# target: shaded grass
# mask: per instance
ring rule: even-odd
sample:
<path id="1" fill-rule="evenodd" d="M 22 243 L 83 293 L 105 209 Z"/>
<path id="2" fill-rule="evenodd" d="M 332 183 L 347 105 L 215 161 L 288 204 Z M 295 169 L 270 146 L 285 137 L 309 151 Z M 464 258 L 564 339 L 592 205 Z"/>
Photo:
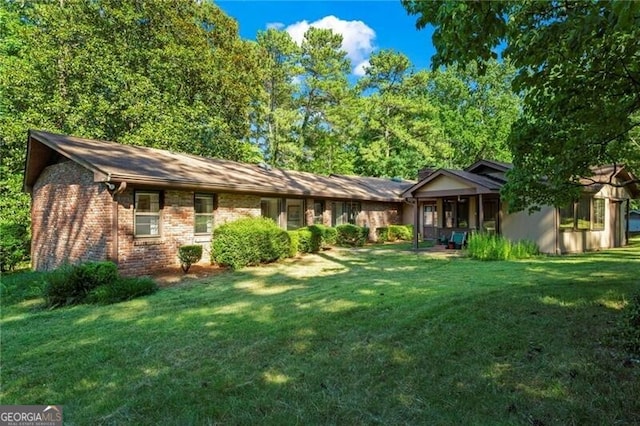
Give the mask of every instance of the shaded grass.
<path id="1" fill-rule="evenodd" d="M 65 420 L 77 424 L 208 424 L 604 424 L 640 422 L 640 367 L 626 367 L 627 356 L 610 338 L 627 295 L 640 290 L 640 248 L 635 247 L 585 255 L 489 263 L 462 258 L 441 259 L 402 251 L 402 246 L 376 246 L 362 250 L 333 250 L 291 261 L 226 274 L 164 290 L 148 297 L 110 306 L 79 306 L 53 311 L 42 310 L 37 299 L 2 307 L 2 404 L 65 404 Z"/>

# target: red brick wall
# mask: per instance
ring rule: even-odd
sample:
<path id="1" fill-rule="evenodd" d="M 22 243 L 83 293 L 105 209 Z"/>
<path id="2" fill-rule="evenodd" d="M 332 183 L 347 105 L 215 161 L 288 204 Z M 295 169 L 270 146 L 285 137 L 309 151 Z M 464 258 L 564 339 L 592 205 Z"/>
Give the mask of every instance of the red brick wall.
<path id="1" fill-rule="evenodd" d="M 84 261 L 98 261 L 107 259 L 110 246 L 109 232 L 111 224 L 111 197 L 105 185 L 93 182 L 93 173 L 72 161 L 67 161 L 46 168 L 39 177 L 33 188 L 31 213 L 32 225 L 32 244 L 31 255 L 33 268 L 37 270 L 52 270 L 64 263 L 78 263 Z"/>
<path id="2" fill-rule="evenodd" d="M 179 264 L 178 255 L 178 248 L 182 245 L 199 244 L 203 246 L 203 255 L 202 262 L 211 262 L 211 237 L 207 235 L 194 235 L 194 192 L 188 191 L 164 190 L 164 206 L 161 212 L 161 229 L 159 237 L 134 237 L 134 189 L 128 189 L 118 196 L 119 206 L 118 216 L 119 228 L 118 248 L 119 266 L 122 273 L 128 275 L 142 275 L 169 266 L 175 266 Z M 249 216 L 260 216 L 260 197 L 252 195 L 228 194 L 217 194 L 217 208 L 214 212 L 214 228 L 226 222 Z"/>
<path id="3" fill-rule="evenodd" d="M 369 227 L 369 238 L 374 241 L 377 239 L 376 228 L 382 227 L 386 227 L 392 224 L 399 224 L 402 218 L 401 203 L 362 202 L 361 206 L 362 210 L 356 219 L 356 224 L 360 226 L 365 226 Z"/>
<path id="4" fill-rule="evenodd" d="M 107 260 L 110 256 L 113 242 L 110 235 L 112 226 L 113 201 L 104 184 L 93 182 L 93 174 L 74 162 L 69 161 L 45 168 L 34 187 L 32 207 L 33 240 L 32 249 L 32 262 L 35 269 L 42 270 L 53 269 L 65 262 L 74 263 L 91 260 Z M 117 196 L 117 230 L 118 262 L 121 273 L 128 275 L 143 275 L 168 266 L 176 266 L 179 262 L 177 256 L 180 245 L 199 244 L 203 246 L 203 262 L 210 262 L 211 236 L 194 234 L 194 191 L 165 190 L 163 207 L 161 211 L 161 231 L 159 237 L 134 237 L 134 188 L 129 188 Z M 223 193 L 217 195 L 217 208 L 214 212 L 214 227 L 244 217 L 260 217 L 260 196 Z M 362 209 L 356 224 L 370 226 L 371 237 L 375 239 L 375 228 L 399 222 L 401 214 L 399 204 L 362 202 Z M 307 199 L 306 223 L 313 223 L 313 201 Z M 326 226 L 331 224 L 331 202 L 327 201 L 323 216 Z"/>

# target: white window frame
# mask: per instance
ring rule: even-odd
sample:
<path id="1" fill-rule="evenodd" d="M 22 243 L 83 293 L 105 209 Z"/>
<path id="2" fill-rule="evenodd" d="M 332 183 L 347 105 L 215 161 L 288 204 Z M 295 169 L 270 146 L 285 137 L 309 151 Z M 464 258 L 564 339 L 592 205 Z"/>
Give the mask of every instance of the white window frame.
<path id="1" fill-rule="evenodd" d="M 153 238 L 156 237 L 160 237 L 162 232 L 161 227 L 162 197 L 161 191 L 151 190 L 138 190 L 134 192 L 134 233 L 135 237 L 143 237 L 141 238 L 149 237 Z M 157 211 L 141 211 L 139 209 L 140 202 L 138 198 L 142 195 L 153 195 L 157 196 L 157 203 L 158 207 Z M 139 218 L 146 217 L 156 218 L 155 234 L 153 231 L 154 226 L 150 223 L 150 233 L 138 233 L 138 226 Z M 151 208 L 152 200 L 150 206 L 150 210 L 152 210 Z"/>
<path id="2" fill-rule="evenodd" d="M 213 221 L 215 206 L 215 194 L 209 193 L 194 193 L 194 235 L 210 235 L 212 231 L 213 227 Z M 211 206 L 211 211 L 207 212 L 198 212 L 196 207 L 197 205 L 195 200 L 199 198 L 202 199 L 206 199 L 210 200 L 210 203 L 205 204 Z M 198 218 L 203 218 L 203 217 L 207 218 L 206 225 L 206 231 L 198 231 Z"/>

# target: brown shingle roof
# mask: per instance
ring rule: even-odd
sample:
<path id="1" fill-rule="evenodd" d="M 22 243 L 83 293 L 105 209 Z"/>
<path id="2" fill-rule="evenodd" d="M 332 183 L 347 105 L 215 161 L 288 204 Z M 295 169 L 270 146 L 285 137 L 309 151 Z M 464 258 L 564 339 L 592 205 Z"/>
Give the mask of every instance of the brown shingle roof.
<path id="1" fill-rule="evenodd" d="M 397 182 L 383 179 L 333 175 L 325 176 L 304 172 L 276 169 L 226 160 L 208 158 L 163 150 L 88 139 L 39 131 L 30 131 L 27 164 L 25 175 L 25 188 L 30 189 L 47 163 L 41 157 L 55 151 L 91 170 L 98 181 L 125 182 L 132 185 L 147 185 L 161 187 L 178 187 L 217 191 L 226 191 L 264 194 L 302 196 L 345 199 L 400 202 L 402 192 L 414 183 L 409 181 Z M 50 149 L 43 151 L 43 145 Z"/>

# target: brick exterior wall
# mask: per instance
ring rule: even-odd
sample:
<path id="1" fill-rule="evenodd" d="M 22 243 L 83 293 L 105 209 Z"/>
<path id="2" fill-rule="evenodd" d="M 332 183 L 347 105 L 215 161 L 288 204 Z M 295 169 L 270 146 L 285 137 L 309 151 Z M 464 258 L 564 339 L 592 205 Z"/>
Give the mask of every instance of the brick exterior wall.
<path id="1" fill-rule="evenodd" d="M 214 226 L 218 226 L 224 223 L 246 217 L 261 217 L 261 197 L 256 195 L 235 194 L 227 193 L 218 194 L 218 204 L 217 209 L 214 214 Z"/>
<path id="2" fill-rule="evenodd" d="M 32 246 L 31 253 L 32 267 L 37 270 L 52 270 L 65 263 L 77 263 L 85 261 L 98 261 L 107 259 L 111 242 L 109 235 L 111 224 L 112 199 L 105 185 L 93 182 L 93 173 L 72 161 L 67 161 L 46 167 L 33 187 L 31 215 L 32 225 Z"/>
<path id="3" fill-rule="evenodd" d="M 122 193 L 115 195 L 116 207 L 114 215 L 114 200 L 104 184 L 93 182 L 93 173 L 74 162 L 67 161 L 46 168 L 34 186 L 32 198 L 32 226 L 33 230 L 32 257 L 33 267 L 38 270 L 51 270 L 66 262 L 98 261 L 110 259 L 115 243 L 118 247 L 117 260 L 122 275 L 144 275 L 159 269 L 178 265 L 178 249 L 181 245 L 198 244 L 203 246 L 203 262 L 210 262 L 211 235 L 195 235 L 194 191 L 162 190 L 163 200 L 160 215 L 160 235 L 156 237 L 135 237 L 134 188 L 128 188 Z M 260 195 L 221 193 L 216 195 L 216 204 L 213 214 L 214 228 L 224 223 L 245 217 L 257 217 L 261 216 Z M 401 204 L 362 202 L 362 210 L 357 219 L 357 224 L 371 227 L 370 239 L 375 239 L 375 228 L 398 223 L 401 217 Z M 313 224 L 313 199 L 306 199 L 305 219 L 307 224 Z M 326 200 L 323 216 L 324 225 L 331 226 L 331 201 Z M 116 224 L 111 221 L 117 221 L 117 238 L 111 238 L 111 233 Z"/>
<path id="4" fill-rule="evenodd" d="M 376 228 L 383 227 L 393 224 L 400 224 L 402 217 L 402 205 L 399 203 L 362 202 L 361 206 L 362 210 L 356 219 L 356 224 L 360 226 L 365 226 L 369 227 L 369 239 L 373 241 L 377 240 Z"/>
<path id="5" fill-rule="evenodd" d="M 194 234 L 194 191 L 187 191 L 165 190 L 163 207 L 160 214 L 161 229 L 159 237 L 134 237 L 134 190 L 129 189 L 118 196 L 119 208 L 118 215 L 119 231 L 118 246 L 119 268 L 124 275 L 143 275 L 155 270 L 179 264 L 178 255 L 178 250 L 181 245 L 201 244 L 203 248 L 203 257 L 201 262 L 211 262 L 211 236 Z M 252 195 L 230 194 L 217 194 L 217 208 L 213 213 L 214 228 L 224 223 L 244 217 L 260 216 L 260 197 Z"/>

